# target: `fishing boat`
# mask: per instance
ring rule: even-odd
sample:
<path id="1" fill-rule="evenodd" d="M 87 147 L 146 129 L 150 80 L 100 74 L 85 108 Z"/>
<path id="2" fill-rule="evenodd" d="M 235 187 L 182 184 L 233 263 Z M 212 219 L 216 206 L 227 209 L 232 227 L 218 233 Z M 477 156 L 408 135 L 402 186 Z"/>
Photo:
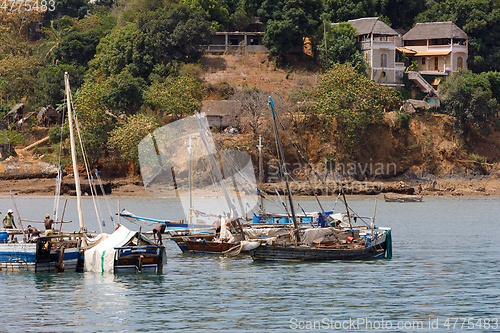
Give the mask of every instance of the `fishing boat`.
<path id="1" fill-rule="evenodd" d="M 402 203 L 409 202 L 422 202 L 424 196 L 420 195 L 384 195 L 385 202 L 398 202 Z"/>
<path id="2" fill-rule="evenodd" d="M 132 231 L 122 225 L 117 230 L 95 246 L 85 251 L 85 271 L 104 273 L 162 273 L 163 267 L 167 261 L 167 256 L 165 247 L 160 245 L 155 245 L 150 239 L 140 232 Z"/>
<path id="3" fill-rule="evenodd" d="M 11 196 L 15 206 L 20 229 L 16 230 L 10 229 L 1 233 L 0 238 L 0 269 L 8 271 L 57 272 L 78 270 L 78 265 L 81 261 L 82 254 L 81 247 L 85 240 L 83 233 L 86 231 L 83 224 L 83 217 L 81 209 L 80 186 L 79 182 L 78 169 L 76 163 L 76 151 L 73 131 L 71 111 L 71 105 L 69 87 L 69 76 L 65 72 L 65 87 L 67 95 L 68 117 L 70 132 L 71 153 L 75 175 L 75 185 L 77 189 L 78 198 L 77 202 L 80 221 L 80 231 L 72 233 L 61 233 L 60 231 L 39 237 L 28 239 L 22 224 L 22 220 L 12 195 Z M 19 243 L 15 241 L 7 242 L 8 236 L 11 234 L 23 234 L 23 240 Z M 58 222 L 62 225 L 63 221 Z"/>
<path id="4" fill-rule="evenodd" d="M 202 224 L 190 224 L 183 221 L 178 221 L 178 222 L 167 220 L 163 220 L 144 217 L 138 216 L 124 209 L 119 213 L 119 216 L 127 220 L 132 223 L 136 223 L 141 222 L 150 225 L 160 223 L 165 223 L 167 230 L 176 230 L 183 231 L 192 229 L 216 230 L 212 225 Z"/>
<path id="5" fill-rule="evenodd" d="M 278 237 L 260 241 L 258 246 L 250 250 L 251 255 L 254 261 L 303 261 L 326 260 L 356 260 L 386 257 L 390 258 L 392 254 L 391 229 L 375 227 L 373 216 L 370 226 L 353 226 L 349 208 L 343 190 L 342 194 L 346 208 L 346 215 L 348 219 L 348 225 L 334 224 L 324 228 L 312 227 L 301 227 L 298 222 L 290 189 L 289 182 L 290 174 L 287 169 L 281 140 L 279 134 L 273 100 L 269 98 L 274 124 L 274 129 L 281 159 L 280 170 L 285 182 L 293 226 L 293 230 L 285 237 Z M 332 219 L 326 219 L 327 225 Z"/>
<path id="6" fill-rule="evenodd" d="M 8 235 L 5 231 L 0 233 L 0 271 L 47 272 L 75 271 L 76 270 L 80 252 L 80 246 L 81 242 L 78 235 L 63 234 L 55 236 L 41 237 L 25 242 L 15 243 L 6 243 Z"/>
<path id="7" fill-rule="evenodd" d="M 238 245 L 241 239 L 244 239 L 241 224 L 247 212 L 257 205 L 255 182 L 255 177 L 250 156 L 245 152 L 216 149 L 206 117 L 196 112 L 194 117 L 187 117 L 164 126 L 142 140 L 138 147 L 141 173 L 146 191 L 153 196 L 158 196 L 169 200 L 170 204 L 177 203 L 183 208 L 184 214 L 181 225 L 165 219 L 139 218 L 135 216 L 127 216 L 126 218 L 145 223 L 165 223 L 167 232 L 183 252 L 199 253 L 221 253 Z M 206 204 L 198 199 L 211 197 L 214 203 L 205 208 L 208 212 L 197 209 Z M 229 224 L 226 232 L 222 232 L 227 223 L 220 223 L 224 219 Z"/>

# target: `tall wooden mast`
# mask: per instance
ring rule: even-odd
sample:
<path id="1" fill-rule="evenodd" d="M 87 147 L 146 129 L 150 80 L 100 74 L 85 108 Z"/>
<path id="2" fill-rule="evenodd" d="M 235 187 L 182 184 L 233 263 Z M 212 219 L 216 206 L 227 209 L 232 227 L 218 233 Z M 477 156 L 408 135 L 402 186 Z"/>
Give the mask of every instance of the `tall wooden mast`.
<path id="1" fill-rule="evenodd" d="M 73 110 L 72 109 L 70 93 L 69 74 L 65 71 L 65 85 L 67 101 L 68 116 L 70 135 L 70 140 L 72 160 L 75 183 L 75 187 L 77 196 L 77 206 L 79 220 L 80 232 L 85 230 L 82 207 L 81 198 L 81 194 L 80 179 L 78 169 L 77 160 L 76 147 L 74 137 L 74 133 L 72 115 Z"/>
<path id="2" fill-rule="evenodd" d="M 272 99 L 269 96 L 269 103 L 271 106 L 272 114 L 274 123 L 274 127 L 278 144 L 278 146 L 281 158 L 281 171 L 283 175 L 285 180 L 288 197 L 289 200 L 293 223 L 295 231 L 296 240 L 299 244 L 300 239 L 299 229 L 296 216 L 295 209 L 289 183 L 289 175 L 288 171 L 286 167 L 284 154 L 282 145 L 278 129 L 274 106 Z"/>

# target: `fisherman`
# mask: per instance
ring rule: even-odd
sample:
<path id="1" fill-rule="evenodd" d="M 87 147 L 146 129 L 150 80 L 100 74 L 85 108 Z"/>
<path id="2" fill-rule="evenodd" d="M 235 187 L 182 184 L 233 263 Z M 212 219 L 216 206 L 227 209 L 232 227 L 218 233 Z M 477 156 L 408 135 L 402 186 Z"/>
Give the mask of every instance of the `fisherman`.
<path id="1" fill-rule="evenodd" d="M 221 227 L 221 216 L 219 216 L 212 224 L 216 229 L 216 233 L 220 233 Z"/>
<path id="2" fill-rule="evenodd" d="M 30 235 L 33 238 L 41 236 L 40 235 L 40 233 L 37 228 L 34 227 L 30 225 L 28 225 L 27 230 L 26 228 L 28 238 L 30 238 Z"/>
<path id="3" fill-rule="evenodd" d="M 40 237 L 40 232 L 37 228 L 33 227 L 30 225 L 28 225 L 28 227 L 26 230 L 26 231 L 28 234 L 28 242 L 31 241 L 33 241 L 39 237 Z"/>
<path id="4" fill-rule="evenodd" d="M 164 233 L 167 226 L 166 223 L 160 223 L 153 229 L 153 233 L 155 245 L 158 245 L 163 246 L 162 239 L 162 233 Z M 158 244 L 156 240 L 156 236 L 158 233 Z"/>
<path id="5" fill-rule="evenodd" d="M 3 221 L 2 220 L 4 229 L 14 229 L 14 226 L 17 230 L 17 226 L 15 224 L 14 220 L 13 213 L 12 209 L 9 209 L 7 215 L 5 215 Z M 14 234 L 12 234 L 11 237 L 11 241 L 15 240 L 14 239 Z"/>
<path id="6" fill-rule="evenodd" d="M 325 228 L 326 226 L 326 220 L 323 214 L 324 213 L 319 213 L 317 220 L 317 226 L 321 228 Z"/>
<path id="7" fill-rule="evenodd" d="M 45 236 L 50 236 L 54 234 L 52 228 L 52 224 L 54 223 L 53 219 L 50 218 L 50 214 L 46 214 L 45 217 L 44 221 L 45 231 Z"/>

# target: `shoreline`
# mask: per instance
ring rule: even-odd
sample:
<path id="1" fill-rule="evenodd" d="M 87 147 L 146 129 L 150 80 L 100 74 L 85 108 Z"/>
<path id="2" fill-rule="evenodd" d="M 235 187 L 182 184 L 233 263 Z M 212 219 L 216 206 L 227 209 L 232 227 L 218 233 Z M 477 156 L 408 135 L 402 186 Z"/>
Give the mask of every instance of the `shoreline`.
<path id="1" fill-rule="evenodd" d="M 422 187 L 421 195 L 428 196 L 500 196 L 500 178 L 489 178 L 477 179 L 442 179 L 429 181 L 415 180 L 410 181 L 398 179 L 378 181 L 346 181 L 343 185 L 347 196 L 380 196 L 384 194 L 418 194 L 418 186 Z M 33 178 L 31 179 L 0 179 L 0 196 L 10 196 L 11 190 L 13 195 L 30 196 L 52 196 L 55 192 L 55 179 L 49 178 Z M 103 180 L 103 184 L 111 190 L 107 195 L 114 197 L 154 197 L 147 193 L 139 176 L 123 178 L 118 178 L 110 180 Z M 295 197 L 313 197 L 315 192 L 317 196 L 321 197 L 337 193 L 338 184 L 329 182 L 327 191 L 322 184 L 314 185 L 313 191 L 306 181 L 296 181 L 290 184 Z M 276 189 L 282 196 L 284 187 L 282 183 L 265 183 L 262 189 L 265 195 L 276 196 Z M 61 191 L 61 195 L 75 195 L 67 188 Z M 70 182 L 69 178 L 65 178 L 65 182 Z M 82 179 L 82 185 L 86 184 Z M 91 193 L 83 193 L 88 196 Z"/>

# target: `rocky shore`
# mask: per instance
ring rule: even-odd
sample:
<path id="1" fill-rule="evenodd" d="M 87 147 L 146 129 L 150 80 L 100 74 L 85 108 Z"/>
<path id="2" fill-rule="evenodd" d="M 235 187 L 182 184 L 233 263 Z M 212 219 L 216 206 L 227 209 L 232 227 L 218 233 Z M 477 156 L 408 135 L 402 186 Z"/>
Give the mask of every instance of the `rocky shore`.
<path id="1" fill-rule="evenodd" d="M 347 195 L 378 195 L 384 193 L 413 194 L 419 193 L 419 187 L 423 195 L 476 196 L 486 196 L 491 195 L 500 196 L 500 175 L 495 174 L 486 176 L 454 177 L 445 177 L 405 175 L 394 179 L 379 181 L 346 181 L 342 184 Z M 35 178 L 31 179 L 0 179 L 0 196 L 9 196 L 11 191 L 15 195 L 45 195 L 50 196 L 55 193 L 55 178 Z M 144 197 L 149 196 L 144 187 L 140 176 L 103 180 L 103 186 L 106 194 L 121 197 Z M 324 195 L 331 195 L 337 192 L 340 187 L 339 183 L 333 182 L 323 183 L 317 182 L 310 185 L 307 181 L 291 182 L 291 188 L 294 194 L 299 196 Z M 282 196 L 285 187 L 283 183 L 265 183 L 262 190 L 269 195 L 276 195 L 276 191 Z M 61 191 L 62 195 L 74 195 L 74 184 L 70 177 L 63 181 Z M 82 180 L 82 192 L 86 195 L 90 195 L 89 183 Z M 96 190 L 100 193 L 99 185 Z"/>

